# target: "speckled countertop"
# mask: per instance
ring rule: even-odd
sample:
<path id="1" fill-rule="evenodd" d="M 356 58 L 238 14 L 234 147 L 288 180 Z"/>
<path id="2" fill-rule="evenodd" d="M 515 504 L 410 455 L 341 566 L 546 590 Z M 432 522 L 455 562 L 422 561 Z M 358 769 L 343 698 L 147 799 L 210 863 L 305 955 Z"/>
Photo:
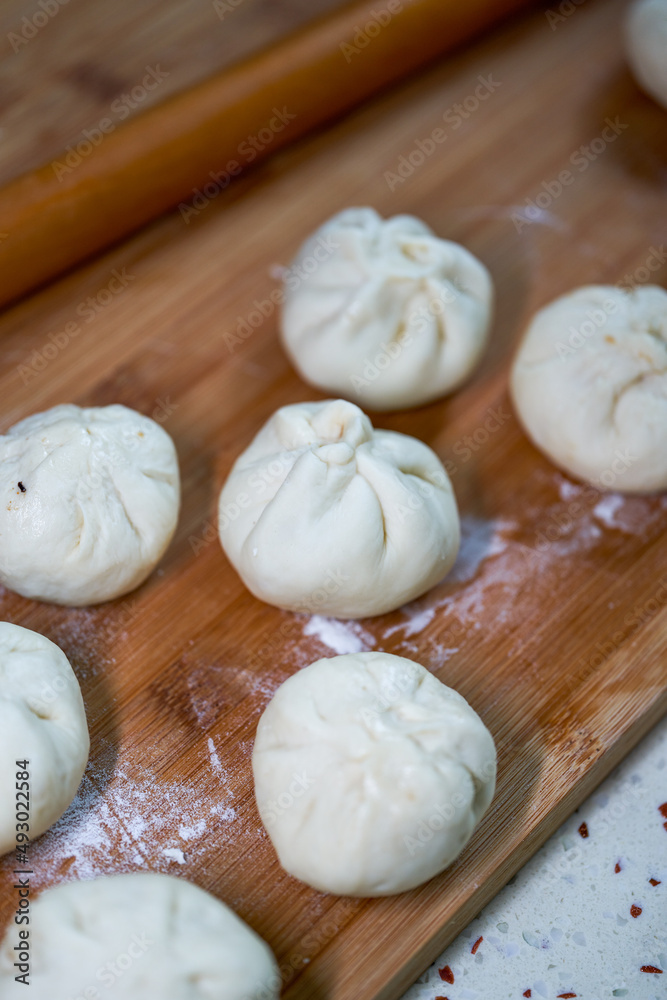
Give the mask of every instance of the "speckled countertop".
<path id="1" fill-rule="evenodd" d="M 407 993 L 403 1000 L 494 1000 L 575 998 L 590 1000 L 625 997 L 629 1000 L 665 1000 L 667 996 L 667 718 L 661 722 L 464 931 Z"/>

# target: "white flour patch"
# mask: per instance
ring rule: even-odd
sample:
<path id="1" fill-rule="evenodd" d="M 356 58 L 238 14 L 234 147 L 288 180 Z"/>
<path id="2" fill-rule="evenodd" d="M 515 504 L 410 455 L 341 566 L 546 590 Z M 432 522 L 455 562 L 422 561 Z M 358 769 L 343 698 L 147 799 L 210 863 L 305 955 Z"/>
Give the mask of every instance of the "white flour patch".
<path id="1" fill-rule="evenodd" d="M 224 788 L 229 799 L 234 799 L 234 794 L 231 788 L 229 775 L 221 763 L 220 758 L 216 750 L 215 744 L 212 738 L 208 736 L 207 745 L 211 766 L 213 772 Z"/>
<path id="2" fill-rule="evenodd" d="M 170 860 L 182 865 L 186 863 L 186 860 L 182 850 L 175 848 L 165 848 L 162 852 L 163 855 Z"/>
<path id="3" fill-rule="evenodd" d="M 217 806 L 210 810 L 211 814 L 216 816 L 225 822 L 231 822 L 236 818 L 237 814 L 236 809 L 230 806 L 223 807 L 221 806 Z"/>
<path id="4" fill-rule="evenodd" d="M 423 608 L 413 608 L 409 605 L 402 610 L 407 616 L 407 621 L 395 625 L 386 630 L 384 634 L 387 637 L 399 631 L 402 632 L 405 638 L 421 633 L 434 618 L 436 611 L 436 606 Z"/>
<path id="5" fill-rule="evenodd" d="M 552 531 L 553 541 L 550 536 L 545 544 L 544 537 L 540 537 L 539 542 L 541 547 L 539 551 L 543 555 L 548 554 L 554 558 L 560 559 L 573 554 L 582 554 L 591 550 L 601 538 L 603 533 L 601 528 L 588 516 L 572 522 L 566 527 Z M 546 524 L 549 529 L 551 524 Z M 553 524 L 558 524 L 554 520 Z"/>
<path id="6" fill-rule="evenodd" d="M 623 522 L 616 519 L 616 515 L 624 505 L 625 502 L 624 497 L 618 494 L 608 494 L 601 499 L 596 505 L 593 511 L 594 517 L 608 528 L 625 530 Z"/>
<path id="7" fill-rule="evenodd" d="M 218 775 L 224 774 L 220 759 L 217 753 L 213 739 L 209 737 L 207 742 L 211 764 L 213 771 Z"/>
<path id="8" fill-rule="evenodd" d="M 406 616 L 406 620 L 388 628 L 384 632 L 384 637 L 387 638 L 396 633 L 400 632 L 403 636 L 406 639 L 414 635 L 419 635 L 435 618 L 436 610 L 440 606 L 436 603 L 431 606 L 424 607 L 420 604 L 406 605 L 400 611 Z"/>
<path id="9" fill-rule="evenodd" d="M 504 621 L 507 616 L 508 610 L 514 606 L 525 583 L 525 556 L 519 556 L 520 564 L 517 568 L 517 552 L 503 546 L 502 551 L 493 559 L 486 561 L 480 573 L 465 587 L 441 598 L 437 606 L 443 612 L 452 614 L 459 621 L 476 624 L 480 622 L 486 610 L 486 599 L 490 591 L 502 591 L 506 596 L 493 619 L 486 621 L 485 626 L 495 622 L 501 614 Z"/>
<path id="10" fill-rule="evenodd" d="M 664 530 L 664 513 L 667 508 L 667 497 L 627 495 L 616 493 L 601 493 L 584 484 L 575 484 L 556 474 L 554 480 L 559 492 L 561 503 L 544 507 L 540 512 L 541 527 L 538 540 L 541 550 L 545 550 L 547 541 L 554 546 L 553 552 L 555 556 L 565 556 L 592 548 L 603 536 L 605 528 L 628 535 L 634 535 L 647 540 Z"/>
<path id="11" fill-rule="evenodd" d="M 580 495 L 582 491 L 582 486 L 562 477 L 559 475 L 555 477 L 561 500 L 568 502 L 574 499 Z"/>
<path id="12" fill-rule="evenodd" d="M 274 263 L 268 266 L 268 275 L 274 280 L 279 281 L 283 281 L 286 276 L 289 272 L 289 268 L 284 265 L 278 263 Z"/>
<path id="13" fill-rule="evenodd" d="M 438 668 L 445 664 L 449 660 L 459 652 L 459 647 L 446 648 L 436 644 L 436 648 L 429 653 L 429 662 L 431 669 Z"/>
<path id="14" fill-rule="evenodd" d="M 456 563 L 447 578 L 447 582 L 462 582 L 474 579 L 483 561 L 503 552 L 507 546 L 507 541 L 501 534 L 516 527 L 515 522 L 504 520 L 491 521 L 471 515 L 466 515 L 461 518 L 461 544 Z"/>
<path id="15" fill-rule="evenodd" d="M 374 648 L 374 638 L 356 622 L 343 621 L 314 614 L 304 625 L 303 631 L 305 636 L 313 636 L 338 655 L 360 652 Z"/>
<path id="16" fill-rule="evenodd" d="M 206 831 L 206 820 L 203 819 L 198 821 L 193 825 L 180 825 L 178 829 L 179 836 L 185 841 L 189 841 L 201 837 Z"/>

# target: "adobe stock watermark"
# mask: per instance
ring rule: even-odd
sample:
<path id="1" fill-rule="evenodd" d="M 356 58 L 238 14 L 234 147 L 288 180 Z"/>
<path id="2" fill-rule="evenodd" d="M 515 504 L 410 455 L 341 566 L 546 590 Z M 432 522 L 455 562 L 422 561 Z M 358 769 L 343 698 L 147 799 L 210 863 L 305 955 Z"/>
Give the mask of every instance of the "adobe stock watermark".
<path id="1" fill-rule="evenodd" d="M 80 319 L 87 324 L 92 323 L 103 310 L 121 294 L 136 277 L 124 267 L 120 269 L 113 269 L 110 277 L 106 284 L 96 292 L 82 300 L 74 309 L 74 315 L 79 318 L 68 321 L 60 330 L 49 333 L 44 344 L 32 351 L 16 369 L 26 387 L 56 358 L 86 331 Z"/>
<path id="2" fill-rule="evenodd" d="M 373 357 L 364 359 L 361 375 L 354 373 L 350 375 L 350 381 L 356 392 L 362 395 L 364 389 L 376 381 L 394 362 L 400 358 L 405 348 L 411 344 L 414 340 L 413 332 L 407 326 L 403 333 L 397 338 L 388 342 L 382 342 L 378 351 Z"/>
<path id="3" fill-rule="evenodd" d="M 239 492 L 233 500 L 229 500 L 219 509 L 217 525 L 211 518 L 204 521 L 199 532 L 189 536 L 188 540 L 194 555 L 198 555 L 216 540 L 235 523 L 242 513 L 263 497 L 266 492 L 276 483 L 280 484 L 293 466 L 294 460 L 288 447 L 284 452 L 276 456 L 262 469 L 251 475 L 248 480 L 252 493 L 245 490 Z M 334 595 L 350 581 L 350 576 L 340 569 L 328 567 L 323 570 L 321 586 L 317 587 L 292 610 L 297 614 L 313 615 L 318 613 L 329 597 Z M 293 630 L 294 618 L 281 626 L 276 635 L 277 645 L 270 644 L 272 649 L 280 648 L 281 641 Z"/>
<path id="4" fill-rule="evenodd" d="M 75 495 L 78 500 L 84 502 L 90 500 L 94 492 L 105 486 L 118 468 L 126 468 L 132 463 L 131 454 L 141 446 L 142 439 L 134 431 L 129 429 L 123 430 L 121 442 L 116 443 L 108 437 L 103 441 L 95 437 L 91 443 L 88 474 L 77 482 Z M 167 398 L 157 397 L 150 418 L 162 426 L 181 405 Z"/>
<path id="5" fill-rule="evenodd" d="M 421 670 L 416 664 L 400 672 L 399 676 L 391 675 L 384 677 L 380 685 L 380 691 L 368 706 L 364 706 L 359 712 L 359 718 L 365 725 L 370 726 L 405 697 L 411 691 L 422 676 Z"/>
<path id="6" fill-rule="evenodd" d="M 618 311 L 619 305 L 614 299 L 606 298 L 598 306 L 590 308 L 585 312 L 585 319 L 577 326 L 569 325 L 567 340 L 559 340 L 555 345 L 559 359 L 575 353 L 597 332 L 605 326 L 607 319 Z M 667 261 L 667 252 L 662 244 L 659 248 L 651 247 L 644 264 L 636 268 L 634 272 L 625 275 L 614 287 L 624 291 L 631 291 L 650 280 L 653 274 L 661 269 Z"/>
<path id="7" fill-rule="evenodd" d="M 565 511 L 559 512 L 550 512 L 551 524 L 536 533 L 535 544 L 536 551 L 543 553 L 553 544 L 572 531 L 577 518 L 593 509 L 602 498 L 605 492 L 611 490 L 617 482 L 634 463 L 638 459 L 627 450 L 617 449 L 608 469 L 604 470 L 596 481 L 584 487 L 582 498 L 569 502 Z"/>
<path id="8" fill-rule="evenodd" d="M 202 187 L 193 189 L 192 196 L 188 202 L 181 202 L 178 207 L 181 217 L 187 225 L 192 219 L 198 217 L 203 210 L 228 187 L 233 177 L 240 175 L 244 167 L 252 163 L 262 151 L 268 147 L 274 140 L 297 116 L 284 106 L 280 109 L 275 107 L 272 110 L 272 116 L 257 133 L 248 135 L 237 147 L 238 159 L 229 160 L 222 170 L 209 172 L 210 181 L 204 183 Z"/>
<path id="9" fill-rule="evenodd" d="M 268 808 L 262 818 L 265 826 L 269 829 L 277 820 L 281 816 L 290 809 L 296 800 L 302 797 L 308 789 L 315 785 L 315 779 L 311 777 L 305 771 L 300 773 L 293 773 L 291 781 L 287 788 L 277 796 L 275 800 L 271 800 L 268 804 Z"/>
<path id="10" fill-rule="evenodd" d="M 274 1000 L 284 987 L 291 983 L 296 973 L 302 971 L 304 966 L 337 934 L 348 918 L 354 911 L 354 901 L 345 902 L 344 898 L 339 898 L 335 913 L 314 924 L 298 943 L 295 949 L 282 960 L 278 971 L 271 974 L 268 979 L 250 994 L 244 995 L 243 1000 Z"/>
<path id="11" fill-rule="evenodd" d="M 13 968 L 16 972 L 14 981 L 30 987 L 32 951 L 30 926 L 31 916 L 31 875 L 34 874 L 29 857 L 31 845 L 31 761 L 28 759 L 14 760 L 14 841 L 15 861 L 13 889 L 16 894 L 14 898 L 16 908 L 13 915 L 13 924 L 18 928 L 17 935 L 18 943 L 12 947 L 14 961 Z M 9 766 L 3 765 L 6 774 L 9 774 Z"/>
<path id="12" fill-rule="evenodd" d="M 578 661 L 565 679 L 565 684 L 568 691 L 573 692 L 579 688 L 602 666 L 662 610 L 667 606 L 667 576 L 662 576 L 658 582 L 658 586 L 652 596 L 641 603 L 636 603 L 632 609 L 626 613 L 622 621 L 618 621 L 619 628 L 596 642 L 593 651 Z"/>
<path id="13" fill-rule="evenodd" d="M 429 816 L 418 821 L 414 831 L 414 836 L 404 834 L 403 841 L 408 853 L 411 858 L 429 844 L 437 834 L 450 825 L 460 811 L 470 807 L 470 798 L 458 791 L 453 793 L 447 801 L 434 804 Z M 485 782 L 489 781 L 496 775 L 496 760 L 488 760 L 483 765 L 480 771 L 480 778 Z"/>
<path id="14" fill-rule="evenodd" d="M 201 531 L 195 535 L 190 535 L 188 539 L 194 555 L 198 554 L 232 526 L 241 517 L 242 513 L 258 504 L 267 503 L 273 498 L 301 456 L 309 451 L 310 446 L 306 445 L 298 437 L 283 442 L 281 450 L 265 458 L 261 464 L 257 463 L 253 471 L 244 480 L 244 488 L 240 490 L 231 498 L 226 498 L 225 503 L 218 507 L 217 525 L 208 519 L 203 523 Z M 328 568 L 327 573 L 327 582 L 332 575 L 341 583 L 350 579 L 339 572 L 335 574 Z M 313 601 L 319 607 L 323 600 Z M 329 594 L 337 592 L 329 590 Z"/>
<path id="15" fill-rule="evenodd" d="M 586 0 L 563 0 L 556 9 L 552 8 L 545 11 L 545 16 L 552 31 L 555 31 L 559 24 L 567 21 Z"/>
<path id="16" fill-rule="evenodd" d="M 58 675 L 51 681 L 44 683 L 40 690 L 40 697 L 43 703 L 47 706 L 53 706 L 55 702 L 59 699 L 68 688 L 78 688 L 78 681 L 75 676 L 71 675 L 70 676 Z"/>
<path id="17" fill-rule="evenodd" d="M 416 336 L 424 335 L 432 325 L 433 321 L 445 316 L 447 306 L 456 303 L 459 294 L 465 292 L 466 288 L 460 288 L 455 293 L 452 289 L 443 286 L 436 295 L 431 296 L 427 304 L 422 305 L 409 314 L 403 332 L 395 339 L 382 342 L 374 356 L 364 358 L 357 371 L 351 373 L 349 377 L 351 385 L 359 397 L 363 397 L 364 391 L 382 376 L 382 374 L 401 358 L 406 348 L 412 344 Z"/>
<path id="18" fill-rule="evenodd" d="M 384 179 L 392 192 L 400 185 L 404 184 L 448 138 L 448 129 L 437 125 L 427 136 L 415 140 L 411 150 L 399 156 L 395 169 L 384 172 Z M 450 106 L 442 115 L 443 122 L 453 132 L 459 129 L 479 108 L 487 99 L 501 87 L 501 82 L 494 79 L 492 74 L 477 77 L 478 82 L 474 90 L 461 101 Z"/>
<path id="19" fill-rule="evenodd" d="M 95 980 L 106 990 L 113 988 L 135 962 L 141 959 L 155 942 L 145 932 L 141 934 L 133 934 L 128 940 L 125 950 L 121 952 L 114 958 L 98 968 L 95 973 Z M 101 1000 L 104 994 L 98 986 L 92 983 L 84 990 L 68 1000 Z"/>
<path id="20" fill-rule="evenodd" d="M 161 70 L 159 64 L 155 67 L 145 66 L 146 72 L 140 83 L 113 101 L 110 106 L 110 112 L 114 117 L 106 116 L 99 120 L 95 126 L 83 129 L 79 140 L 68 145 L 63 160 L 53 160 L 51 166 L 59 183 L 74 170 L 100 146 L 106 137 L 115 131 L 119 123 L 127 118 L 133 110 L 137 107 L 170 75 L 168 71 Z"/>
<path id="21" fill-rule="evenodd" d="M 253 299 L 253 308 L 245 317 L 238 315 L 234 330 L 224 330 L 223 340 L 230 353 L 249 339 L 256 330 L 284 303 L 286 296 L 286 288 L 292 291 L 296 290 L 316 272 L 321 264 L 330 258 L 340 246 L 331 234 L 319 236 L 312 252 L 282 272 L 282 287 L 273 289 L 267 299 Z"/>
<path id="22" fill-rule="evenodd" d="M 586 145 L 582 145 L 570 155 L 569 162 L 576 172 L 568 168 L 561 171 L 557 177 L 542 182 L 542 189 L 533 199 L 527 198 L 524 205 L 518 210 L 512 212 L 510 216 L 517 232 L 539 220 L 543 212 L 549 209 L 565 190 L 575 182 L 577 174 L 584 173 L 619 137 L 629 127 L 629 123 L 623 123 L 617 115 L 613 120 L 609 118 L 605 118 L 605 126 L 599 135 Z"/>
<path id="23" fill-rule="evenodd" d="M 44 29 L 50 22 L 70 0 L 38 0 L 36 10 L 30 15 L 24 16 L 21 21 L 21 26 L 18 32 L 8 32 L 7 38 L 14 52 L 17 53 Z"/>
<path id="24" fill-rule="evenodd" d="M 443 459 L 443 465 L 448 475 L 452 477 L 459 471 L 460 465 L 467 463 L 478 451 L 488 443 L 492 436 L 512 418 L 512 414 L 501 405 L 494 407 L 488 407 L 478 426 L 470 433 L 464 435 L 455 442 L 450 451 L 460 459 L 460 464 L 450 459 Z"/>
<path id="25" fill-rule="evenodd" d="M 419 335 L 426 332 L 433 319 L 443 316 L 447 305 L 453 304 L 458 296 L 452 289 L 443 286 L 438 293 L 430 298 L 427 305 L 423 305 L 409 314 L 403 333 L 397 338 L 391 341 L 382 343 L 374 356 L 363 360 L 360 371 L 350 373 L 350 382 L 356 392 L 362 397 L 364 389 L 373 383 L 396 361 L 401 357 L 405 349 L 413 342 L 415 334 Z"/>
<path id="26" fill-rule="evenodd" d="M 263 465 L 247 477 L 248 490 L 241 490 L 234 499 L 228 500 L 219 508 L 217 528 L 212 522 L 206 520 L 201 534 L 188 538 L 195 556 L 221 533 L 225 531 L 240 517 L 243 512 L 258 502 L 271 499 L 294 465 L 293 446 L 286 446 L 282 451 L 278 452 Z"/>
<path id="27" fill-rule="evenodd" d="M 132 597 L 114 606 L 113 617 L 108 620 L 96 623 L 96 636 L 101 639 L 107 644 L 114 641 L 125 632 L 137 621 L 141 618 L 143 611 L 140 601 Z"/>
<path id="28" fill-rule="evenodd" d="M 406 519 L 423 508 L 427 500 L 433 497 L 439 489 L 449 489 L 447 478 L 453 478 L 463 466 L 512 418 L 512 414 L 501 405 L 497 407 L 490 407 L 486 410 L 483 418 L 474 430 L 458 439 L 452 447 L 451 451 L 461 461 L 457 462 L 450 457 L 442 458 L 444 473 L 437 471 L 430 473 L 427 479 L 421 479 L 411 490 L 405 489 L 404 501 L 392 503 L 391 510 L 402 524 Z"/>
<path id="29" fill-rule="evenodd" d="M 423 509 L 427 501 L 436 495 L 439 490 L 448 489 L 448 480 L 446 474 L 438 470 L 428 473 L 428 478 L 420 478 L 418 483 L 413 484 L 412 489 L 404 488 L 403 501 L 393 501 L 387 511 L 392 511 L 402 525 L 410 517 Z"/>
<path id="30" fill-rule="evenodd" d="M 355 56 L 360 55 L 392 20 L 399 13 L 406 7 L 404 0 L 387 0 L 384 6 L 371 10 L 369 19 L 363 24 L 355 26 L 352 40 L 341 42 L 339 47 L 347 63 L 351 63 Z"/>

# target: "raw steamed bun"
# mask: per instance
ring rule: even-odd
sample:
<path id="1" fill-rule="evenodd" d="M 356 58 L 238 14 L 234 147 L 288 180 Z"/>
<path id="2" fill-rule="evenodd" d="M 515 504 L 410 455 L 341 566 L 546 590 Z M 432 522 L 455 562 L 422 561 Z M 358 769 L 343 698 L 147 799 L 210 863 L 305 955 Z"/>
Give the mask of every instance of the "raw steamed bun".
<path id="1" fill-rule="evenodd" d="M 628 493 L 645 493 L 667 489 L 667 291 L 652 285 L 627 292 L 613 286 L 587 286 L 559 298 L 536 314 L 529 326 L 512 367 L 511 390 L 516 409 L 526 431 L 536 446 L 567 472 L 598 487 Z"/>
<path id="2" fill-rule="evenodd" d="M 636 79 L 643 89 L 663 106 L 667 107 L 667 0 L 638 0 L 630 6 L 626 23 L 626 42 L 629 62 Z"/>
<path id="3" fill-rule="evenodd" d="M 0 817 L 0 855 L 15 849 L 17 829 L 17 771 L 24 771 L 14 762 L 28 760 L 29 779 L 20 778 L 28 781 L 29 813 L 28 823 L 30 840 L 36 839 L 58 820 L 72 802 L 79 785 L 88 759 L 89 737 L 84 706 L 78 681 L 65 655 L 59 647 L 40 634 L 7 622 L 0 622 Z"/>
<path id="4" fill-rule="evenodd" d="M 278 1000 L 281 979 L 270 948 L 235 913 L 209 893 L 181 879 L 153 873 L 138 873 L 63 884 L 40 895 L 31 908 L 30 943 L 30 989 L 14 981 L 19 927 L 11 925 L 0 948 L 0 994 L 4 1000 L 19 1000 L 27 995 L 32 1000 L 65 1000 L 90 997 L 114 1000 Z"/>
<path id="5" fill-rule="evenodd" d="M 493 289 L 489 272 L 467 249 L 453 242 L 440 239 L 421 220 L 405 214 L 384 220 L 372 208 L 350 208 L 332 217 L 303 244 L 287 273 L 281 326 L 284 347 L 303 378 L 321 389 L 346 397 L 373 410 L 403 409 L 427 403 L 454 390 L 472 373 L 486 344 L 491 316 Z"/>
<path id="6" fill-rule="evenodd" d="M 220 495 L 218 524 L 221 542 L 227 556 L 253 594 L 264 601 L 292 611 L 355 618 L 383 614 L 419 596 L 443 578 L 456 559 L 460 532 L 457 508 L 449 478 L 436 454 L 421 441 L 398 433 L 374 429 L 368 417 L 354 404 L 340 400 L 287 406 L 277 411 L 234 465 Z"/>
<path id="7" fill-rule="evenodd" d="M 23 420 L 0 437 L 0 537 L 0 583 L 26 597 L 72 606 L 90 605 L 110 600 L 136 588 L 151 573 L 169 544 L 177 522 L 180 494 L 178 459 L 171 437 L 154 421 L 121 405 L 82 409 L 74 405 L 61 405 Z"/>
<path id="8" fill-rule="evenodd" d="M 285 870 L 320 891 L 353 896 L 387 896 L 414 888 L 442 871 L 458 856 L 490 803 L 495 789 L 496 753 L 492 736 L 465 699 L 414 661 L 385 653 L 371 652 L 321 659 L 289 678 L 277 691 L 259 721 L 252 761 L 258 810 Z"/>

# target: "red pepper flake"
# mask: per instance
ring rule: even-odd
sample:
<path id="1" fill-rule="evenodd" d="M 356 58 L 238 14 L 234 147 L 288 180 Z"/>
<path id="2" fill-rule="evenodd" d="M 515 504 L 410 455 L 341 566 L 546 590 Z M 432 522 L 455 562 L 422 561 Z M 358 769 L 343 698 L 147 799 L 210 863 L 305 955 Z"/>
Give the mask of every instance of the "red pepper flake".
<path id="1" fill-rule="evenodd" d="M 617 862 L 615 866 L 614 871 L 615 873 L 619 873 L 622 870 L 619 862 Z"/>
<path id="2" fill-rule="evenodd" d="M 664 827 L 666 831 L 667 829 L 667 822 L 665 822 L 664 824 L 663 822 L 663 827 Z"/>
<path id="3" fill-rule="evenodd" d="M 643 965 L 640 970 L 645 973 L 653 973 L 662 974 L 663 970 L 651 965 Z"/>
<path id="4" fill-rule="evenodd" d="M 531 989 L 527 989 L 523 994 L 523 996 L 527 998 L 531 998 L 532 996 L 532 991 Z"/>
<path id="5" fill-rule="evenodd" d="M 558 995 L 558 1000 L 570 1000 L 570 998 L 573 998 L 577 997 L 577 994 L 571 992 Z"/>
<path id="6" fill-rule="evenodd" d="M 480 936 L 475 942 L 472 946 L 471 951 L 471 955 L 475 955 L 477 951 L 479 946 L 482 942 L 483 940 L 483 936 Z"/>
<path id="7" fill-rule="evenodd" d="M 663 817 L 667 818 L 667 802 L 664 803 L 658 807 L 659 811 Z"/>
<path id="8" fill-rule="evenodd" d="M 447 997 L 439 996 L 434 999 L 436 1000 L 448 1000 L 448 998 Z"/>
<path id="9" fill-rule="evenodd" d="M 649 882 L 652 886 L 656 886 L 661 884 L 661 882 L 660 881 L 653 878 L 651 878 L 650 880 L 649 878 Z"/>
<path id="10" fill-rule="evenodd" d="M 582 822 L 578 829 L 580 836 L 584 839 L 588 838 L 589 834 L 588 828 L 586 822 Z"/>
<path id="11" fill-rule="evenodd" d="M 454 975 L 449 965 L 444 966 L 446 967 L 439 969 L 439 974 L 441 979 L 449 984 L 454 984 Z"/>
<path id="12" fill-rule="evenodd" d="M 633 904 L 630 909 L 631 917 L 636 918 L 642 914 L 642 908 L 635 904 Z"/>

